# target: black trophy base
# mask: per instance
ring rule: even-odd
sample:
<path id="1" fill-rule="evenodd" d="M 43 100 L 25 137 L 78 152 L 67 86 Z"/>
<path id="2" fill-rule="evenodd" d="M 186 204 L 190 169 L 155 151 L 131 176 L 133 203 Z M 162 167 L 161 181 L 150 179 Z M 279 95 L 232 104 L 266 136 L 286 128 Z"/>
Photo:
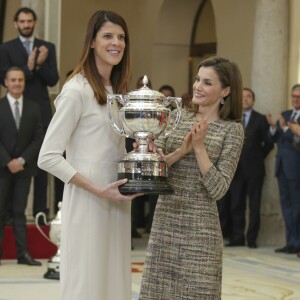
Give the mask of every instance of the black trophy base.
<path id="1" fill-rule="evenodd" d="M 46 279 L 60 280 L 60 272 L 59 272 L 54 269 L 49 269 L 49 267 L 46 273 L 45 273 L 43 277 Z"/>
<path id="2" fill-rule="evenodd" d="M 162 195 L 173 194 L 174 192 L 173 188 L 168 184 L 166 177 L 152 176 L 140 176 L 140 178 L 132 178 L 134 174 L 120 173 L 118 175 L 118 179 L 122 179 L 127 178 L 128 182 L 121 186 L 119 188 L 120 193 L 124 195 L 139 193 L 158 195 Z"/>

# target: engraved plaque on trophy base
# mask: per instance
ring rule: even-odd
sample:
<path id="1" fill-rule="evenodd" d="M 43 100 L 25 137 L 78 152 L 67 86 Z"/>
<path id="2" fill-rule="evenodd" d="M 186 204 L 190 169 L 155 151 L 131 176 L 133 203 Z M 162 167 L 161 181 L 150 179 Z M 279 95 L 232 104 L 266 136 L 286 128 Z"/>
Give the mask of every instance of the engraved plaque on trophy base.
<path id="1" fill-rule="evenodd" d="M 147 194 L 160 195 L 173 194 L 174 192 L 173 188 L 169 184 L 166 178 L 155 176 L 145 176 L 135 175 L 128 173 L 118 173 L 118 179 L 122 179 L 127 178 L 129 182 L 119 187 L 120 193 L 126 195 L 126 194 L 141 193 Z"/>
<path id="2" fill-rule="evenodd" d="M 158 154 L 151 153 L 139 154 L 133 151 L 125 155 L 122 161 L 118 162 L 118 179 L 123 179 L 127 178 L 128 182 L 121 186 L 119 188 L 120 193 L 125 194 L 141 193 L 150 194 L 158 194 L 162 195 L 167 194 L 174 194 L 173 188 L 169 184 L 167 178 L 167 167 L 166 163 L 162 160 Z"/>

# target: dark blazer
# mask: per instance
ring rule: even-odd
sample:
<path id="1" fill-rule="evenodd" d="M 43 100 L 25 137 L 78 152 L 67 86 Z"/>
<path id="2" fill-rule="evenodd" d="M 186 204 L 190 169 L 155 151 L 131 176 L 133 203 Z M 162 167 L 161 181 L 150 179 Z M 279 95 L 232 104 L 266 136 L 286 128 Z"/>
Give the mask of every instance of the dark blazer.
<path id="1" fill-rule="evenodd" d="M 296 140 L 298 141 L 294 140 L 293 144 L 296 150 L 299 151 L 300 151 L 300 141 Z"/>
<path id="2" fill-rule="evenodd" d="M 265 116 L 261 114 L 254 110 L 252 110 L 249 121 L 245 130 L 245 138 L 244 143 L 241 154 L 239 163 L 238 168 L 242 169 L 243 173 L 252 176 L 264 176 L 265 172 L 264 159 L 273 148 L 273 142 L 269 140 L 267 135 L 269 126 Z"/>
<path id="3" fill-rule="evenodd" d="M 17 130 L 15 122 L 7 97 L 0 99 L 0 176 L 4 176 L 8 172 L 3 172 L 8 169 L 6 165 L 13 158 L 23 157 L 26 161 L 25 170 L 19 173 L 19 176 L 33 176 L 37 171 L 37 160 L 39 151 L 44 137 L 40 109 L 38 105 L 24 97 L 23 102 L 23 107 L 19 131 Z"/>
<path id="4" fill-rule="evenodd" d="M 55 45 L 46 41 L 35 38 L 33 47 L 40 47 L 42 44 L 48 48 L 48 56 L 45 62 L 40 66 L 42 67 L 30 72 L 27 66 L 28 55 L 20 39 L 17 38 L 0 45 L 0 80 L 3 85 L 4 83 L 4 78 L 6 71 L 9 67 L 16 66 L 20 67 L 25 71 L 26 82 L 24 96 L 33 101 L 37 102 L 40 106 L 42 116 L 43 124 L 46 128 L 51 120 L 52 114 L 48 90 L 47 86 L 53 87 L 57 83 L 59 78 L 56 59 Z"/>
<path id="5" fill-rule="evenodd" d="M 281 128 L 278 122 L 277 126 L 277 130 L 274 136 L 269 136 L 277 145 L 277 151 L 275 169 L 275 175 L 277 176 L 280 171 L 280 167 L 282 167 L 286 176 L 286 178 L 291 180 L 300 179 L 300 155 L 299 151 L 297 151 L 293 145 L 294 136 L 290 129 L 289 129 L 284 132 Z M 293 110 L 287 110 L 282 113 L 283 118 L 285 119 L 286 123 L 290 120 Z M 299 119 L 298 122 L 299 124 Z"/>

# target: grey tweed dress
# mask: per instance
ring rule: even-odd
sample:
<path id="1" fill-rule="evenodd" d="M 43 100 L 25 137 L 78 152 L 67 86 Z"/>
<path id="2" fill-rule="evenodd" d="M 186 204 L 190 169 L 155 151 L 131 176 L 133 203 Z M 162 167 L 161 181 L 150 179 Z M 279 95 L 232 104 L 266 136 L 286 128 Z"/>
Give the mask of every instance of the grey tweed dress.
<path id="1" fill-rule="evenodd" d="M 194 153 L 188 154 L 170 167 L 169 172 L 169 181 L 175 190 L 173 195 L 160 196 L 157 204 L 148 246 L 139 299 L 168 300 L 204 300 L 221 298 L 222 265 L 222 252 L 223 244 L 216 203 L 227 191 L 236 169 L 244 139 L 244 131 L 241 123 L 219 120 L 209 124 L 205 144 L 210 159 L 213 165 L 205 176 L 201 176 Z M 166 139 L 159 139 L 155 142 L 164 149 L 164 153 L 169 153 L 179 148 L 185 136 L 195 121 L 194 114 L 184 111 L 179 124 L 175 131 Z"/>

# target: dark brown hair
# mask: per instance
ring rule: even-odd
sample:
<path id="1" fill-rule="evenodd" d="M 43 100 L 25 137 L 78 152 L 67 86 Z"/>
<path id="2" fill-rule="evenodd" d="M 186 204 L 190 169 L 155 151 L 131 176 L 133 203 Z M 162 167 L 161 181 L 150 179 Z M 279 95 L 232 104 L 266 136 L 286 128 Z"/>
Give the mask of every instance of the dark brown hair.
<path id="1" fill-rule="evenodd" d="M 30 8 L 26 7 L 22 7 L 18 9 L 14 16 L 14 21 L 17 22 L 18 20 L 18 18 L 21 13 L 28 14 L 32 14 L 34 21 L 38 20 L 37 19 L 37 16 L 35 12 Z"/>
<path id="2" fill-rule="evenodd" d="M 72 73 L 69 77 L 68 80 L 78 73 L 82 73 L 86 77 L 94 92 L 96 98 L 99 104 L 103 105 L 107 103 L 107 93 L 104 85 L 101 80 L 101 76 L 98 71 L 95 60 L 94 50 L 91 46 L 93 41 L 96 37 L 97 33 L 106 22 L 110 22 L 121 26 L 125 34 L 125 47 L 123 56 L 121 62 L 117 65 L 113 67 L 110 80 L 115 93 L 125 93 L 127 90 L 127 83 L 129 79 L 130 71 L 130 53 L 129 36 L 127 26 L 123 18 L 115 12 L 110 11 L 100 10 L 93 14 L 88 24 L 83 50 L 79 62 Z"/>
<path id="3" fill-rule="evenodd" d="M 211 57 L 202 61 L 199 65 L 198 70 L 202 67 L 209 67 L 213 68 L 217 75 L 221 83 L 222 88 L 230 87 L 230 92 L 224 99 L 225 103 L 220 105 L 220 118 L 226 120 L 233 120 L 239 122 L 241 121 L 242 113 L 242 79 L 241 74 L 237 65 L 227 59 L 219 57 Z M 198 111 L 198 106 L 194 104 L 194 110 Z"/>
<path id="4" fill-rule="evenodd" d="M 165 84 L 167 85 L 163 85 L 159 88 L 159 92 L 162 92 L 163 90 L 167 90 L 171 92 L 171 96 L 174 97 L 175 97 L 175 92 L 174 88 L 170 85 Z"/>
<path id="5" fill-rule="evenodd" d="M 16 66 L 11 66 L 13 67 L 10 67 L 6 70 L 5 75 L 5 79 L 7 79 L 8 73 L 12 71 L 19 71 L 23 73 L 24 77 L 25 80 L 25 74 L 24 70 L 20 67 Z"/>
<path id="6" fill-rule="evenodd" d="M 140 76 L 137 81 L 136 86 L 137 89 L 139 89 L 144 86 L 143 82 L 144 76 L 145 75 L 141 76 Z M 148 82 L 147 87 L 151 89 L 152 89 L 152 83 L 150 79 L 148 77 Z"/>

